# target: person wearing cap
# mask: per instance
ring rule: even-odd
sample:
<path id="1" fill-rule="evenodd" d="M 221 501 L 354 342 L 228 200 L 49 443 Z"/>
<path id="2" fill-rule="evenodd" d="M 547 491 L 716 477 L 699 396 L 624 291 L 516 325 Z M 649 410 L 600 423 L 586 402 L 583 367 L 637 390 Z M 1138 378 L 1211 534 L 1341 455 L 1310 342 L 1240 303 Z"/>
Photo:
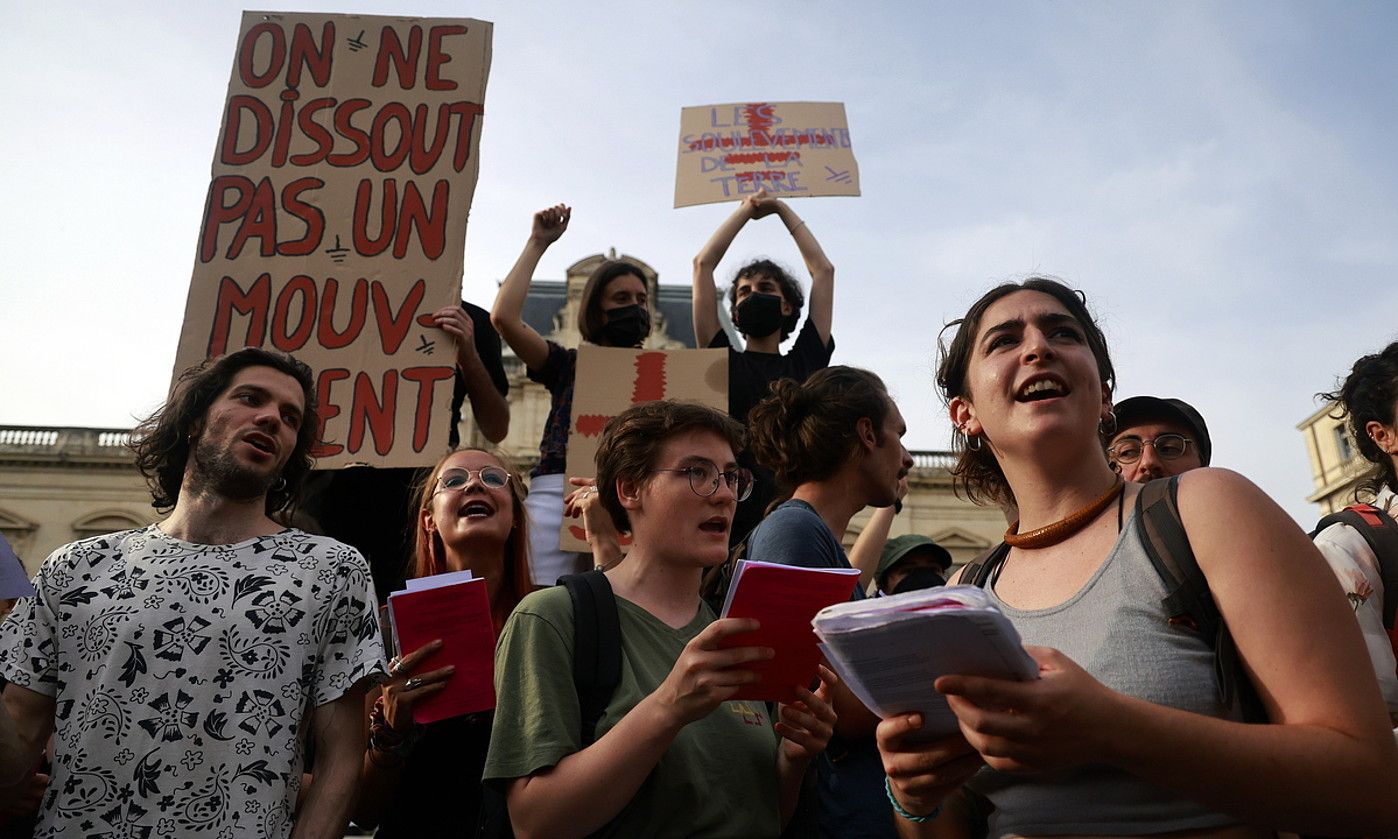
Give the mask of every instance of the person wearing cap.
<path id="1" fill-rule="evenodd" d="M 1116 429 L 1107 448 L 1108 460 L 1125 480 L 1143 483 L 1157 478 L 1174 476 L 1210 464 L 1211 442 L 1204 419 L 1192 406 L 1180 399 L 1138 395 L 1115 404 Z"/>
<path id="2" fill-rule="evenodd" d="M 929 538 L 918 534 L 905 534 L 888 540 L 884 545 L 875 574 L 875 579 L 880 593 L 886 595 L 898 594 L 945 585 L 945 575 L 952 565 L 952 558 L 949 552 Z"/>

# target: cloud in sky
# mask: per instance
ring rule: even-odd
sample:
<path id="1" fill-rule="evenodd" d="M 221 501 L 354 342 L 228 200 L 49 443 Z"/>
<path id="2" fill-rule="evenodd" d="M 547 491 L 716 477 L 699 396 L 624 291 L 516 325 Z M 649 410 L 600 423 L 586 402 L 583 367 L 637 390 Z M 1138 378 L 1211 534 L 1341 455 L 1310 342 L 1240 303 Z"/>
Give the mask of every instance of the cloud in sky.
<path id="1" fill-rule="evenodd" d="M 909 420 L 912 447 L 945 448 L 948 424 L 931 386 L 935 335 L 990 284 L 1034 272 L 1052 273 L 1086 290 L 1112 341 L 1123 395 L 1151 392 L 1181 396 L 1201 407 L 1215 435 L 1216 461 L 1250 475 L 1302 521 L 1314 518 L 1302 439 L 1293 427 L 1354 358 L 1398 337 L 1398 162 L 1392 154 L 1398 62 L 1384 36 L 1398 25 L 1398 10 L 1381 3 L 865 4 L 808 3 L 777 10 L 736 3 L 607 5 L 485 2 L 467 11 L 496 25 L 478 185 L 467 239 L 465 295 L 486 304 L 523 243 L 532 211 L 561 200 L 575 206 L 574 225 L 541 265 L 539 277 L 557 277 L 577 258 L 613 247 L 651 262 L 667 283 L 688 283 L 690 259 L 729 207 L 670 208 L 679 107 L 742 100 L 841 100 L 847 104 L 865 195 L 794 203 L 837 265 L 836 360 L 877 370 L 889 380 Z M 0 351 L 4 422 L 63 425 L 121 425 L 160 401 L 168 382 L 239 19 L 239 6 L 221 1 L 182 8 L 136 3 L 71 16 L 33 5 L 12 12 L 0 52 L 7 198 L 0 208 Z M 719 274 L 757 253 L 800 266 L 781 225 L 757 222 L 744 231 Z M 451 16 L 460 6 L 305 2 L 310 9 Z"/>

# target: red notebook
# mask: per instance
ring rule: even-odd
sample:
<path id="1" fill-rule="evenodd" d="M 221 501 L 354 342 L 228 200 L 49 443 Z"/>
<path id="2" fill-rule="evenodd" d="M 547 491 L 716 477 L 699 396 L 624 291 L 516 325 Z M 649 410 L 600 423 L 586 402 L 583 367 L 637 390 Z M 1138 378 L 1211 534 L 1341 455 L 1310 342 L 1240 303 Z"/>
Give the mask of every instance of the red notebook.
<path id="1" fill-rule="evenodd" d="M 761 675 L 761 681 L 741 688 L 732 699 L 789 702 L 797 700 L 795 688 L 809 686 L 816 677 L 821 656 L 812 626 L 813 617 L 823 608 L 850 599 L 859 578 L 858 569 L 819 569 L 750 561 L 739 561 L 720 617 L 756 618 L 761 624 L 759 630 L 726 638 L 723 647 L 766 646 L 775 649 L 775 658 L 746 665 Z"/>
<path id="2" fill-rule="evenodd" d="M 424 673 L 450 664 L 457 667 L 442 690 L 416 704 L 413 709 L 414 722 L 424 724 L 461 715 L 493 709 L 496 703 L 493 676 L 495 636 L 484 579 L 463 579 L 456 575 L 439 575 L 442 584 L 434 584 L 435 577 L 411 581 L 409 590 L 396 592 L 389 596 L 389 610 L 397 649 L 401 652 L 410 652 L 436 639 L 443 640 L 442 648 L 419 664 L 414 673 Z"/>

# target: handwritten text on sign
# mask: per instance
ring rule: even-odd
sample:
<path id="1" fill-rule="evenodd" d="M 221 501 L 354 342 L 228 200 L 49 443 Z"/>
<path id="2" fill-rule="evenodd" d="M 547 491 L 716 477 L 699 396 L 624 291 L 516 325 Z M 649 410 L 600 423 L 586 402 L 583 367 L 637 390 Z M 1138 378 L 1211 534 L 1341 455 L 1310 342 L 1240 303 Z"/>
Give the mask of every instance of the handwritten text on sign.
<path id="1" fill-rule="evenodd" d="M 670 351 L 609 348 L 584 345 L 579 348 L 565 473 L 570 477 L 596 477 L 595 458 L 602 432 L 608 421 L 632 405 L 659 399 L 670 399 L 697 402 L 726 412 L 728 400 L 727 349 Z M 585 533 L 578 520 L 565 518 L 560 532 L 560 550 L 588 552 Z M 623 537 L 623 549 L 630 544 Z"/>
<path id="2" fill-rule="evenodd" d="M 763 189 L 779 197 L 861 194 L 843 103 L 768 103 L 760 102 L 682 108 L 675 200 L 676 207 L 738 199 Z"/>
<path id="3" fill-rule="evenodd" d="M 292 353 L 316 370 L 323 425 L 319 466 L 363 462 L 386 467 L 432 463 L 447 444 L 455 353 L 451 337 L 434 326 L 429 313 L 458 302 L 466 221 L 478 171 L 477 153 L 490 53 L 491 25 L 482 21 L 248 12 L 243 17 L 200 235 L 175 374 L 207 358 L 247 346 L 266 346 Z"/>

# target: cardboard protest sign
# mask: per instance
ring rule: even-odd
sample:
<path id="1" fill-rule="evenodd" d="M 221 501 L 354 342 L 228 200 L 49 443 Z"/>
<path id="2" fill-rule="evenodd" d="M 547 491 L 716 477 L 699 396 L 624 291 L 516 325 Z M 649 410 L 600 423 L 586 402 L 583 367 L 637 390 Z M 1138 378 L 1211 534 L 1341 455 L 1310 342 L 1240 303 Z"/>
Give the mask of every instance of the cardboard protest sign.
<path id="1" fill-rule="evenodd" d="M 407 19 L 372 16 L 246 12 L 242 19 L 175 366 L 175 377 L 197 362 L 251 345 L 288 351 L 315 369 L 323 426 L 318 465 L 420 466 L 432 463 L 447 448 L 455 359 L 453 337 L 432 324 L 431 312 L 459 302 L 466 222 L 477 177 L 483 103 L 491 51 L 492 24 L 471 19 Z"/>
<path id="2" fill-rule="evenodd" d="M 632 405 L 659 399 L 692 401 L 726 412 L 728 403 L 728 349 L 672 350 L 623 349 L 583 345 L 578 351 L 571 419 L 567 450 L 566 473 L 568 477 L 595 477 L 595 457 L 602 431 L 610 419 Z M 560 550 L 585 552 L 589 550 L 581 520 L 564 518 L 560 534 Z M 629 540 L 623 539 L 623 550 L 629 545 Z"/>
<path id="3" fill-rule="evenodd" d="M 810 196 L 860 196 L 858 168 L 853 155 L 844 104 L 800 102 L 776 103 L 759 102 L 682 108 L 675 197 L 675 207 L 734 200 L 763 189 L 779 198 Z"/>

